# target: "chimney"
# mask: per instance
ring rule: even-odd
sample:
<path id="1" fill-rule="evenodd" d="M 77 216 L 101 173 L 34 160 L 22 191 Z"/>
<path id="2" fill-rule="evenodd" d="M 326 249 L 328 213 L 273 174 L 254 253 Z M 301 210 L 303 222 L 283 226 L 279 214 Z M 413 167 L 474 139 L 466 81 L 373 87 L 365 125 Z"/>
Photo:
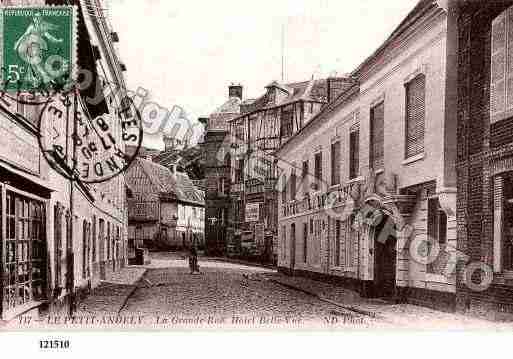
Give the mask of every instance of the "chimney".
<path id="1" fill-rule="evenodd" d="M 238 84 L 236 85 L 232 83 L 229 87 L 229 98 L 236 97 L 238 97 L 241 101 L 243 97 L 243 89 L 242 85 Z"/>

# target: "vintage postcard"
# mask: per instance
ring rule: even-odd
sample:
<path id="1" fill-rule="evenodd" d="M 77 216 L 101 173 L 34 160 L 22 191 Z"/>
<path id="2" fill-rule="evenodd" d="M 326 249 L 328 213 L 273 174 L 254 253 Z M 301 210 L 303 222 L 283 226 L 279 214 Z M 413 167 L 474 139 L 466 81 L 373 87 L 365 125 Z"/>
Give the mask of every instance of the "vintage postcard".
<path id="1" fill-rule="evenodd" d="M 94 0 L 2 0 L 0 10 L 0 332 L 60 331 L 66 333 L 81 331 L 307 331 L 366 332 L 397 330 L 474 331 L 513 331 L 513 0 L 365 0 L 236 1 Z M 40 350 L 66 349 L 70 342 L 42 338 Z"/>

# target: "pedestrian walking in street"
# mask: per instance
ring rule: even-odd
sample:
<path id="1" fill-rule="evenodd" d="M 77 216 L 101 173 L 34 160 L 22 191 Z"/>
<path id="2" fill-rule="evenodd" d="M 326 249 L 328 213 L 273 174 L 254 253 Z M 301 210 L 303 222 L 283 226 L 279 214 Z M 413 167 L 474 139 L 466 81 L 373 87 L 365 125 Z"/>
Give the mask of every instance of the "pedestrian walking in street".
<path id="1" fill-rule="evenodd" d="M 194 274 L 196 272 L 200 273 L 199 269 L 198 260 L 198 255 L 197 250 L 195 244 L 193 247 L 192 245 L 191 252 L 189 258 L 189 265 L 191 273 L 192 274 Z"/>

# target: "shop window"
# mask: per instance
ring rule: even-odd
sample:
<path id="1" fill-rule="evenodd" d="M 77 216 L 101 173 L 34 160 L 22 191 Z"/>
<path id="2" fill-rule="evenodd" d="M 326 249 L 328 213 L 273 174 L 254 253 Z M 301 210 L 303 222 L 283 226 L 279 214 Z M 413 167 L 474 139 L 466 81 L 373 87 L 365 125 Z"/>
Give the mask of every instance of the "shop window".
<path id="1" fill-rule="evenodd" d="M 502 178 L 503 184 L 502 183 L 503 194 L 501 199 L 503 206 L 503 213 L 502 242 L 502 251 L 503 269 L 506 271 L 513 271 L 513 174 L 510 174 Z"/>
<path id="2" fill-rule="evenodd" d="M 406 84 L 406 139 L 405 158 L 409 158 L 424 153 L 425 121 L 425 75 L 419 75 Z"/>
<path id="3" fill-rule="evenodd" d="M 447 217 L 440 205 L 438 198 L 428 198 L 428 226 L 427 230 L 428 238 L 428 247 L 431 247 L 433 242 L 437 243 L 440 249 L 438 258 L 434 258 L 427 266 L 427 272 L 433 274 L 441 274 L 445 266 L 445 250 L 447 243 Z"/>
<path id="4" fill-rule="evenodd" d="M 46 280 L 46 233 L 45 226 L 46 218 L 44 202 L 31 199 L 7 190 L 6 208 L 2 209 L 6 219 L 5 244 L 5 253 L 2 258 L 3 262 L 4 281 L 3 286 L 3 304 L 1 308 L 5 311 L 12 310 L 19 306 L 35 301 L 43 300 L 46 296 L 47 285 Z"/>
<path id="5" fill-rule="evenodd" d="M 370 165 L 373 170 L 379 170 L 384 168 L 384 103 L 382 102 L 371 109 L 370 120 Z"/>

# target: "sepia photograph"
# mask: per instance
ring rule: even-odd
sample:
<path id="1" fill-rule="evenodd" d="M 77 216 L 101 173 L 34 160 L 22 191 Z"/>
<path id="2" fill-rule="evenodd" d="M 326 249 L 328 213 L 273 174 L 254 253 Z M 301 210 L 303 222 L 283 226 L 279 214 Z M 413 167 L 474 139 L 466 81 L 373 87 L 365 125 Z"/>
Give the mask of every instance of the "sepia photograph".
<path id="1" fill-rule="evenodd" d="M 0 330 L 3 340 L 20 333 L 38 333 L 31 345 L 44 352 L 70 350 L 72 333 L 169 333 L 162 341 L 179 332 L 284 333 L 316 332 L 374 334 L 406 331 L 511 333 L 513 329 L 513 0 L 261 0 L 178 1 L 162 0 L 0 0 Z"/>

